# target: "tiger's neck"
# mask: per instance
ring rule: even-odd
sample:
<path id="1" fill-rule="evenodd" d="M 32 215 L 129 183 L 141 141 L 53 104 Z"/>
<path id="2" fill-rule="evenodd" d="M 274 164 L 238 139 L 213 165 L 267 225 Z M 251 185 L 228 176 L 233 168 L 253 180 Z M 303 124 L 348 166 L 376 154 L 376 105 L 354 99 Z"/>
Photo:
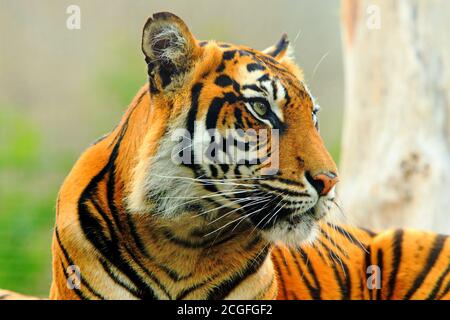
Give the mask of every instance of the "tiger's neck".
<path id="1" fill-rule="evenodd" d="M 231 232 L 215 232 L 217 226 L 199 218 L 198 212 L 186 213 L 176 221 L 166 221 L 147 216 L 134 217 L 136 229 L 136 234 L 139 234 L 144 247 L 135 251 L 141 253 L 148 267 L 160 281 L 165 290 L 160 287 L 154 288 L 159 298 L 182 299 L 272 299 L 276 297 L 276 282 L 273 265 L 270 256 L 270 247 L 267 242 L 244 225 Z"/>
<path id="2" fill-rule="evenodd" d="M 140 153 L 138 146 L 144 143 L 154 144 L 164 131 L 164 116 L 160 119 L 147 110 L 150 103 L 147 90 L 143 89 L 128 110 L 117 129 L 109 135 L 89 148 L 79 160 L 61 188 L 58 201 L 56 229 L 53 246 L 53 281 L 50 298 L 59 299 L 244 299 L 274 299 L 277 294 L 277 284 L 270 254 L 270 245 L 244 222 L 238 228 L 219 230 L 219 224 L 206 220 L 197 212 L 187 212 L 177 219 L 163 219 L 150 212 L 140 213 L 129 213 L 124 201 L 131 187 L 127 182 L 134 174 L 133 169 L 137 164 L 136 159 L 150 155 Z M 160 131 L 149 137 L 144 132 L 149 123 Z M 74 270 L 81 272 L 81 278 L 73 275 Z"/>
<path id="3" fill-rule="evenodd" d="M 277 295 L 277 281 L 270 254 L 271 247 L 260 236 L 252 234 L 251 230 L 243 228 L 237 229 L 234 233 L 225 235 L 208 234 L 212 228 L 194 217 L 192 212 L 175 222 L 167 222 L 148 215 L 131 215 L 121 210 L 121 204 L 116 202 L 117 225 L 114 221 L 114 216 L 103 218 L 106 224 L 100 231 L 89 221 L 101 211 L 107 212 L 108 208 L 97 208 L 90 217 L 81 218 L 79 228 L 56 228 L 56 242 L 54 246 L 54 273 L 56 277 L 53 285 L 51 298 L 58 299 L 223 299 L 275 299 Z M 81 272 L 82 281 L 76 290 L 67 287 L 70 267 L 75 265 Z M 83 199 L 89 204 L 94 204 L 93 199 Z"/>

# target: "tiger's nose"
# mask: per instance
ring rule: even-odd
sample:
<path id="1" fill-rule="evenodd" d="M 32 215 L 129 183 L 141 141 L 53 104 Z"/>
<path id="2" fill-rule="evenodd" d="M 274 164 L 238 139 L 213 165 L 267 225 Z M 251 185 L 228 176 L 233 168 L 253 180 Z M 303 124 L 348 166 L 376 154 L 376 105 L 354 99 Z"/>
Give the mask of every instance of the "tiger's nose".
<path id="1" fill-rule="evenodd" d="M 331 172 L 327 172 L 325 173 L 321 173 L 314 176 L 312 176 L 308 173 L 307 172 L 306 177 L 308 181 L 314 188 L 318 193 L 321 197 L 327 195 L 330 191 L 336 184 L 339 180 L 337 175 L 335 173 Z"/>

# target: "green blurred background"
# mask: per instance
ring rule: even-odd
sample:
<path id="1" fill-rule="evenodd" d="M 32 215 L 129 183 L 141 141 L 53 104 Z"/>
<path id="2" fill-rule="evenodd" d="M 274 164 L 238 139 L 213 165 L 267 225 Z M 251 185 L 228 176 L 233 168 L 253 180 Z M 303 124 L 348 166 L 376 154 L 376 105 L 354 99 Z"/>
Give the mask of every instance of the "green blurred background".
<path id="1" fill-rule="evenodd" d="M 287 32 L 294 43 L 297 61 L 304 69 L 306 80 L 322 107 L 321 116 L 321 131 L 327 145 L 337 161 L 339 156 L 343 94 L 339 1 L 290 0 L 271 2 L 234 0 L 220 1 L 172 1 L 40 0 L 0 0 L 0 287 L 34 295 L 47 296 L 51 280 L 51 257 L 50 248 L 54 217 L 54 209 L 58 188 L 83 149 L 99 136 L 110 130 L 119 120 L 126 107 L 146 79 L 146 68 L 140 50 L 140 33 L 147 16 L 158 11 L 170 11 L 182 17 L 199 39 L 218 39 L 263 49 L 276 42 L 283 32 Z M 81 30 L 66 29 L 67 8 L 72 3 L 81 8 Z"/>

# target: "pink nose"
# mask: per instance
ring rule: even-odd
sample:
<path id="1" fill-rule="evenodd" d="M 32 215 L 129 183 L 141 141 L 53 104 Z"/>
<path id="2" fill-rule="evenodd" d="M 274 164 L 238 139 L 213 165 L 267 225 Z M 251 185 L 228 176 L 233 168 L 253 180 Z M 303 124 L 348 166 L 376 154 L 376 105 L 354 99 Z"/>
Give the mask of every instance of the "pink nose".
<path id="1" fill-rule="evenodd" d="M 309 180 L 309 181 L 316 190 L 320 196 L 324 196 L 328 194 L 330 191 L 336 184 L 339 180 L 337 175 L 335 173 L 331 172 L 327 172 L 325 173 L 321 173 L 314 176 L 307 180 Z"/>

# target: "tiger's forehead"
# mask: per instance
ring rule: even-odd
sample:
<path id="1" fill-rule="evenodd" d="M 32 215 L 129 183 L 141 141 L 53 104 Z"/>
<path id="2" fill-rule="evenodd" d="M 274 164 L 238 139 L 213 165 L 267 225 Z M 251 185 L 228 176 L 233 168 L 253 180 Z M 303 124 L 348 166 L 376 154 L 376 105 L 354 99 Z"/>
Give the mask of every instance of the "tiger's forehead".
<path id="1" fill-rule="evenodd" d="M 234 75 L 240 67 L 245 66 L 249 72 L 261 70 L 273 76 L 280 75 L 290 76 L 294 78 L 296 77 L 289 73 L 287 69 L 273 58 L 259 51 L 249 47 L 240 45 L 236 45 L 228 43 L 218 42 L 208 42 L 204 41 L 199 44 L 209 50 L 219 50 L 221 53 L 221 58 L 215 72 L 226 72 Z"/>
<path id="2" fill-rule="evenodd" d="M 229 43 L 210 41 L 202 41 L 198 44 L 206 50 L 218 50 L 220 54 L 217 55 L 218 59 L 214 65 L 214 70 L 211 70 L 215 76 L 215 84 L 225 87 L 231 84 L 235 89 L 239 87 L 241 94 L 257 96 L 265 95 L 276 101 L 280 99 L 287 105 L 294 99 L 299 99 L 310 107 L 314 104 L 313 99 L 304 83 L 286 68 L 286 66 L 276 60 L 272 57 L 262 52 L 246 46 L 238 45 Z"/>

